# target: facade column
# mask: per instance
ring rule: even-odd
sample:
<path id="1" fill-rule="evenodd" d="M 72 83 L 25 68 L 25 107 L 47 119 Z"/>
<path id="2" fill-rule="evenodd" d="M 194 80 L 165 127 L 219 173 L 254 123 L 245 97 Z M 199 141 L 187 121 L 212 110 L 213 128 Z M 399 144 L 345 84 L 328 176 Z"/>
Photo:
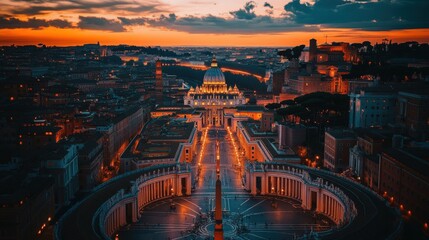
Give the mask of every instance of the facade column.
<path id="1" fill-rule="evenodd" d="M 145 185 L 145 203 L 146 205 L 149 201 L 149 185 Z"/>
<path id="2" fill-rule="evenodd" d="M 159 181 L 158 181 L 154 183 L 155 189 L 155 199 L 156 201 L 159 197 Z"/>
<path id="3" fill-rule="evenodd" d="M 297 197 L 297 192 L 296 194 L 297 188 L 296 186 L 297 184 L 296 185 L 297 181 L 295 180 L 293 180 L 293 190 L 295 200 Z"/>
<path id="4" fill-rule="evenodd" d="M 294 181 L 295 180 L 291 179 L 291 196 L 290 197 L 294 198 Z"/>
<path id="5" fill-rule="evenodd" d="M 116 208 L 113 212 L 113 216 L 114 230 L 117 229 L 117 219 L 118 221 L 117 216 L 117 210 Z"/>
<path id="6" fill-rule="evenodd" d="M 322 204 L 321 202 L 322 206 L 321 204 L 322 208 L 322 211 L 320 211 L 326 214 L 326 195 L 322 193 L 320 194 L 322 194 L 322 199 L 321 197 L 322 200 Z"/>
<path id="7" fill-rule="evenodd" d="M 295 180 L 293 180 L 293 196 L 296 200 L 298 194 L 296 193 L 297 189 L 296 184 L 297 186 L 297 181 Z"/>
<path id="8" fill-rule="evenodd" d="M 339 218 L 340 220 L 339 216 L 340 208 L 338 201 L 337 204 L 336 203 L 337 207 L 336 215 L 337 223 L 339 223 Z"/>
<path id="9" fill-rule="evenodd" d="M 335 223 L 337 220 L 337 219 L 336 216 L 337 218 L 336 213 L 337 215 L 336 206 L 336 202 L 333 198 L 333 216 Z"/>
<path id="10" fill-rule="evenodd" d="M 155 191 L 156 195 L 155 196 L 155 200 L 159 199 L 159 181 L 156 181 L 155 184 Z"/>
<path id="11" fill-rule="evenodd" d="M 109 226 L 110 232 L 109 230 L 109 235 L 112 235 L 113 233 L 113 227 L 112 220 L 112 216 L 109 216 Z"/>
<path id="12" fill-rule="evenodd" d="M 146 203 L 149 203 L 150 201 L 150 184 L 146 185 L 146 199 L 147 199 Z"/>
<path id="13" fill-rule="evenodd" d="M 287 183 L 287 190 L 286 190 L 288 198 L 290 195 L 290 179 L 288 178 L 286 179 Z"/>
<path id="14" fill-rule="evenodd" d="M 146 189 L 146 185 L 144 185 L 143 188 L 143 205 L 147 204 L 146 203 L 147 192 Z"/>
<path id="15" fill-rule="evenodd" d="M 334 217 L 336 223 L 337 221 L 337 203 L 338 202 L 334 201 Z"/>
<path id="16" fill-rule="evenodd" d="M 331 216 L 331 197 L 327 196 L 328 198 L 328 216 Z"/>
<path id="17" fill-rule="evenodd" d="M 108 217 L 106 221 L 106 226 L 108 235 L 110 236 L 111 234 L 110 221 L 110 217 Z"/>
<path id="18" fill-rule="evenodd" d="M 301 190 L 301 182 L 297 181 L 297 187 L 298 195 L 298 199 L 301 199 L 302 201 Z"/>

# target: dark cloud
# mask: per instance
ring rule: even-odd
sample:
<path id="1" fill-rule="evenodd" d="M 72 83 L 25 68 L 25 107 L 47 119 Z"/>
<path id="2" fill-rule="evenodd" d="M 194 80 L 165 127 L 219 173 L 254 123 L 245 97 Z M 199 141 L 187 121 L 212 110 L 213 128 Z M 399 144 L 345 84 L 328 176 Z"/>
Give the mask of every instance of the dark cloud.
<path id="1" fill-rule="evenodd" d="M 231 15 L 238 19 L 243 19 L 250 20 L 256 18 L 256 14 L 254 13 L 254 9 L 256 6 L 255 2 L 254 1 L 250 1 L 245 4 L 243 9 L 238 9 L 240 10 L 230 12 Z"/>
<path id="2" fill-rule="evenodd" d="M 146 19 L 144 18 L 131 18 L 133 19 L 124 17 L 118 17 L 119 21 L 120 19 L 121 24 L 125 26 L 138 25 L 144 25 L 146 21 Z"/>
<path id="3" fill-rule="evenodd" d="M 87 17 L 79 16 L 79 21 L 77 25 L 79 28 L 84 29 L 95 30 L 99 30 L 115 32 L 122 32 L 126 31 L 126 30 L 120 21 L 118 21 L 101 17 Z"/>
<path id="4" fill-rule="evenodd" d="M 285 5 L 284 9 L 291 14 L 291 19 L 298 24 L 320 24 L 324 27 L 341 28 L 351 28 L 367 30 L 389 30 L 398 29 L 421 28 L 425 28 L 429 27 L 429 16 L 426 12 L 429 7 L 429 1 L 421 0 L 406 0 L 402 1 L 394 0 L 381 0 L 376 2 L 365 0 L 317 0 L 314 4 L 302 3 L 298 0 L 293 1 Z"/>
<path id="5" fill-rule="evenodd" d="M 273 18 L 269 16 L 257 16 L 251 20 L 234 18 L 228 19 L 211 15 L 200 17 L 191 16 L 179 17 L 173 14 L 167 16 L 163 15 L 155 19 L 131 18 L 122 18 L 120 19 L 122 23 L 130 25 L 137 25 L 131 23 L 142 22 L 145 26 L 159 28 L 163 28 L 185 32 L 192 33 L 204 33 L 227 34 L 249 34 L 272 33 L 295 31 L 300 32 L 319 31 L 319 26 L 304 26 L 290 21 L 284 18 Z"/>
<path id="6" fill-rule="evenodd" d="M 65 20 L 60 19 L 48 20 L 33 18 L 28 18 L 26 22 L 17 18 L 10 17 L 8 18 L 4 17 L 0 17 L 0 29 L 14 29 L 21 28 L 40 29 L 48 27 L 65 28 L 71 28 L 73 27 L 71 23 Z"/>
<path id="7" fill-rule="evenodd" d="M 15 6 L 11 13 L 18 14 L 33 15 L 50 13 L 51 12 L 74 11 L 81 13 L 97 13 L 104 12 L 125 14 L 126 13 L 159 13 L 167 11 L 165 5 L 157 1 L 145 1 L 123 0 L 109 0 L 101 1 L 79 0 L 66 0 L 62 1 L 50 0 L 13 0 L 16 2 L 23 2 L 30 3 Z"/>
<path id="8" fill-rule="evenodd" d="M 264 7 L 266 7 L 272 9 L 273 7 L 270 3 L 266 2 L 264 3 Z"/>
<path id="9" fill-rule="evenodd" d="M 157 5 L 158 1 L 114 0 L 99 1 L 89 0 L 11 0 L 15 2 L 26 3 L 19 7 L 14 8 L 13 13 L 28 14 L 35 14 L 66 11 L 77 12 L 83 15 L 88 12 L 101 14 L 105 12 L 116 14 L 117 18 L 110 19 L 102 17 L 80 16 L 78 22 L 73 24 L 67 20 L 60 19 L 48 20 L 33 17 L 26 20 L 21 20 L 10 15 L 0 15 L 0 29 L 9 28 L 24 28 L 39 29 L 48 27 L 67 28 L 76 28 L 116 32 L 123 32 L 131 29 L 135 26 L 141 26 L 168 29 L 191 33 L 238 34 L 251 34 L 318 31 L 324 28 L 350 28 L 368 30 L 388 30 L 395 29 L 428 28 L 429 16 L 425 11 L 429 8 L 429 0 L 379 0 L 378 2 L 369 0 L 316 0 L 310 3 L 293 0 L 284 6 L 286 12 L 280 17 L 272 17 L 273 7 L 268 1 L 263 4 L 266 15 L 255 15 L 256 2 L 252 1 L 247 2 L 242 8 L 230 12 L 231 16 L 226 18 L 211 15 L 201 16 L 186 15 L 181 17 L 164 10 L 164 4 Z M 140 16 L 135 13 L 146 13 L 139 15 L 142 17 L 126 17 L 127 15 Z M 157 17 L 152 14 L 149 18 L 148 13 L 155 13 Z M 7 5 L 0 3 L 0 7 Z"/>

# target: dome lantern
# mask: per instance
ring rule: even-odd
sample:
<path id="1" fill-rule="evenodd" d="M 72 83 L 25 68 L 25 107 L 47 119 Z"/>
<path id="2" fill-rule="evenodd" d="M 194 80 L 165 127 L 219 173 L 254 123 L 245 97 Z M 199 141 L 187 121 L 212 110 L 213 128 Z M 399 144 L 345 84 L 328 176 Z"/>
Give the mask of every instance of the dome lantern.
<path id="1" fill-rule="evenodd" d="M 211 64 L 212 69 L 213 68 L 218 67 L 217 61 L 215 55 L 213 55 L 212 61 Z"/>

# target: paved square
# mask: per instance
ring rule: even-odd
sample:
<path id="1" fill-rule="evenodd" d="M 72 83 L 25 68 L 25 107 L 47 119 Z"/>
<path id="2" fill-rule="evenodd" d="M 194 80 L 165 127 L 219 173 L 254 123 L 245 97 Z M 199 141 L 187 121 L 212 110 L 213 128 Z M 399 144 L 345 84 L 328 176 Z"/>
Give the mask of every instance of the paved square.
<path id="1" fill-rule="evenodd" d="M 201 165 L 200 175 L 195 185 L 195 190 L 191 196 L 162 200 L 149 205 L 142 210 L 142 215 L 138 222 L 123 228 L 119 232 L 119 239 L 209 239 L 213 237 L 214 225 L 213 216 L 215 192 L 216 172 L 216 154 L 215 150 L 216 140 L 219 140 L 220 150 L 222 190 L 222 198 L 224 233 L 225 239 L 290 239 L 307 234 L 311 231 L 321 231 L 329 229 L 334 224 L 327 217 L 320 215 L 315 215 L 311 212 L 302 210 L 299 202 L 291 199 L 267 197 L 254 197 L 248 194 L 243 188 L 240 175 L 240 171 L 237 167 L 237 161 L 232 142 L 224 129 L 211 128 L 208 132 Z"/>

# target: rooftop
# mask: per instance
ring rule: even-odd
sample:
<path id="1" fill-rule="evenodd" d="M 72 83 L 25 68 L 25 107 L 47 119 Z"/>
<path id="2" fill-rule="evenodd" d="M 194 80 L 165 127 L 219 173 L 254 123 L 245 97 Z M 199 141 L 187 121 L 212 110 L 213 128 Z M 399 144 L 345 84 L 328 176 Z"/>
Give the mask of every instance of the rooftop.
<path id="1" fill-rule="evenodd" d="M 424 148 L 417 148 L 391 148 L 383 151 L 384 154 L 390 156 L 390 158 L 394 159 L 404 165 L 414 170 L 427 178 L 429 170 L 429 154 L 428 149 Z"/>
<path id="2" fill-rule="evenodd" d="M 336 139 L 356 139 L 356 135 L 352 130 L 346 129 L 329 129 L 325 132 L 332 136 Z"/>
<path id="3" fill-rule="evenodd" d="M 260 131 L 260 126 L 259 122 L 255 121 L 242 121 L 242 124 L 246 131 L 249 135 L 250 137 L 263 138 L 270 138 L 277 137 L 277 133 L 272 132 Z"/>
<path id="4" fill-rule="evenodd" d="M 254 105 L 241 105 L 236 107 L 238 112 L 262 112 L 266 109 L 265 108 L 264 106 Z"/>
<path id="5" fill-rule="evenodd" d="M 278 145 L 273 138 L 266 138 L 261 140 L 262 143 L 270 153 L 272 156 L 274 161 L 289 160 L 287 159 L 293 158 L 297 158 L 298 161 L 299 159 L 299 158 L 292 149 L 288 147 L 283 149 L 279 149 L 275 146 L 279 146 Z"/>
<path id="6" fill-rule="evenodd" d="M 141 160 L 163 159 L 166 158 L 174 158 L 180 143 L 176 142 L 153 143 L 149 143 L 140 139 L 136 139 L 136 141 L 123 153 L 122 157 L 126 158 L 135 157 Z"/>
<path id="7" fill-rule="evenodd" d="M 191 122 L 187 122 L 183 120 L 177 119 L 173 119 L 166 117 L 157 118 L 150 121 L 146 127 L 142 131 L 142 137 L 150 142 L 153 141 L 184 140 L 188 140 L 190 136 L 195 127 L 195 123 Z"/>

